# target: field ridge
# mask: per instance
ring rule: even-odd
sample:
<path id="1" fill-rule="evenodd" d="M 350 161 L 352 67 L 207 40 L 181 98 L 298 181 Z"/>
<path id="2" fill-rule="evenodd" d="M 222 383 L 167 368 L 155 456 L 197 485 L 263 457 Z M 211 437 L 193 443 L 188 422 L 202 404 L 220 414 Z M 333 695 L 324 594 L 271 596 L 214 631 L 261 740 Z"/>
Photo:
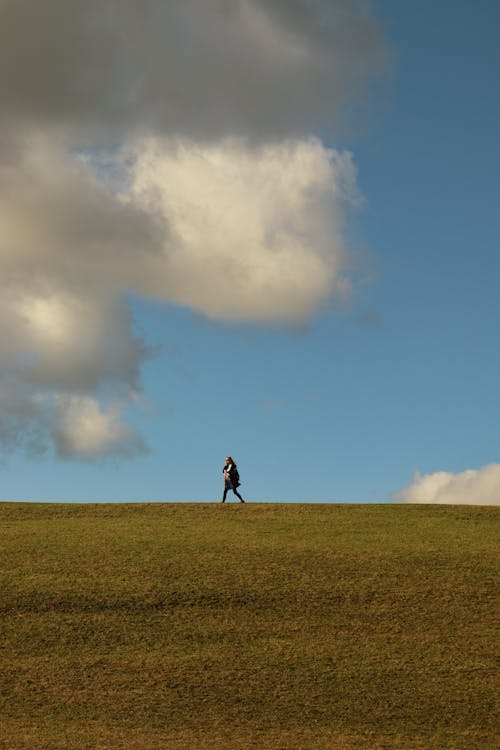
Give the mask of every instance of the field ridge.
<path id="1" fill-rule="evenodd" d="M 496 658 L 499 508 L 473 506 L 404 505 L 153 503 L 109 504 L 42 504 L 0 502 L 1 551 L 0 746 L 4 750 L 204 749 L 261 748 L 375 750 L 383 748 L 471 750 L 497 748 L 499 683 Z"/>

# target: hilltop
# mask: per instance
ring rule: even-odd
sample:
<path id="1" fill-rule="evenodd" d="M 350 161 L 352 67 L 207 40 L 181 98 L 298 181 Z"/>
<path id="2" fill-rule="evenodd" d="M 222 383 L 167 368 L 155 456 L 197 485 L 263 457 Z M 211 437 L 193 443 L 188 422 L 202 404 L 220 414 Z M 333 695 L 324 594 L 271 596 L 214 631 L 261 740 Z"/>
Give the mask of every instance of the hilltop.
<path id="1" fill-rule="evenodd" d="M 210 749 L 376 750 L 383 748 L 466 750 L 496 747 L 495 696 L 499 692 L 494 660 L 496 582 L 498 571 L 498 507 L 389 505 L 183 504 L 77 505 L 0 503 L 2 599 L 0 747 L 7 750 Z"/>

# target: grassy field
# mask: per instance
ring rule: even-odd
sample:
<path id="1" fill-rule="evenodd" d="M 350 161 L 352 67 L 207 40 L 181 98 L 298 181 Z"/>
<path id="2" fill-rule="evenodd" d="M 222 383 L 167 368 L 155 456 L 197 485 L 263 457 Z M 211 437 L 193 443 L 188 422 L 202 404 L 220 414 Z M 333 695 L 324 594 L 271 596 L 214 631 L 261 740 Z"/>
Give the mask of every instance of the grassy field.
<path id="1" fill-rule="evenodd" d="M 1 544 L 0 747 L 7 750 L 202 749 L 376 750 L 383 748 L 471 750 L 475 748 L 498 748 L 498 716 L 494 700 L 499 687 L 495 665 L 495 597 L 498 569 L 499 509 L 461 506 L 210 504 L 54 505 L 0 503 Z"/>

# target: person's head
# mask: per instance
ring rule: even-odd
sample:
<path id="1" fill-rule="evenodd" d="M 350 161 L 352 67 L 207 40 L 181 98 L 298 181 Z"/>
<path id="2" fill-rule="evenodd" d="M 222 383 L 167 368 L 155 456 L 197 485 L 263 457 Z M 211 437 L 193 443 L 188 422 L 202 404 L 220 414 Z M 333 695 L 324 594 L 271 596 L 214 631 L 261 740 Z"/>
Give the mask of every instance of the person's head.
<path id="1" fill-rule="evenodd" d="M 226 460 L 226 464 L 234 463 L 234 462 L 231 456 L 227 456 L 225 460 Z"/>

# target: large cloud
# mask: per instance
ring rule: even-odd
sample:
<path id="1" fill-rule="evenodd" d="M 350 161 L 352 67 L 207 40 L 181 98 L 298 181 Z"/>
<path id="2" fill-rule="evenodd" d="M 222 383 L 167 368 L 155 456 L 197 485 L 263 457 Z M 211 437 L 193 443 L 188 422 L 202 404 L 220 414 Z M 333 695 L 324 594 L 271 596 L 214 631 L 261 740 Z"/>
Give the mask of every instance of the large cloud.
<path id="1" fill-rule="evenodd" d="M 500 505 L 500 464 L 493 463 L 476 470 L 467 470 L 456 474 L 442 471 L 424 475 L 417 474 L 412 484 L 396 493 L 393 497 L 396 502 L 413 503 L 473 504 L 478 505 Z"/>
<path id="2" fill-rule="evenodd" d="M 144 446 L 123 426 L 118 426 L 116 402 L 134 401 L 140 389 L 140 366 L 149 349 L 131 332 L 133 323 L 123 296 L 128 292 L 164 301 L 174 301 L 221 320 L 267 322 L 303 320 L 335 293 L 344 296 L 350 287 L 344 272 L 348 256 L 341 233 L 346 205 L 357 203 L 356 175 L 350 154 L 327 149 L 316 139 L 291 140 L 257 147 L 237 138 L 201 146 L 189 140 L 151 138 L 127 144 L 107 160 L 121 176 L 119 192 L 113 178 L 99 179 L 99 161 L 66 151 L 37 137 L 29 145 L 13 150 L 0 167 L 0 268 L 0 381 L 18 384 L 4 399 L 0 439 L 5 447 L 17 447 L 21 441 L 31 452 L 43 450 L 43 440 L 48 437 L 60 456 L 90 458 L 99 454 L 129 455 Z M 108 429 L 100 416 L 107 407 L 95 400 L 91 409 L 87 398 L 111 393 L 114 429 Z M 96 430 L 85 428 L 85 433 L 100 437 L 90 442 L 68 438 L 92 419 Z"/>
<path id="3" fill-rule="evenodd" d="M 115 192 L 114 183 L 99 181 L 91 159 L 68 154 L 41 140 L 24 149 L 15 165 L 0 165 L 0 260 L 5 291 L 0 306 L 18 308 L 17 323 L 30 319 L 32 328 L 67 317 L 66 328 L 75 318 L 88 328 L 97 332 L 99 317 L 112 308 L 115 294 L 126 291 L 184 304 L 213 317 L 234 320 L 302 320 L 334 292 L 345 293 L 348 284 L 343 275 L 348 260 L 342 234 L 346 206 L 359 203 L 355 170 L 350 153 L 325 148 L 317 139 L 289 140 L 257 147 L 237 138 L 202 146 L 189 140 L 151 138 L 129 144 L 107 162 L 122 174 L 121 192 Z M 13 327 L 15 313 L 4 308 L 3 328 Z M 92 302 L 70 301 L 69 297 L 90 295 Z M 43 338 L 49 344 L 53 334 L 48 330 Z"/>
<path id="4" fill-rule="evenodd" d="M 311 131 L 335 114 L 346 95 L 356 96 L 384 58 L 378 30 L 364 0 L 184 0 L 175 3 L 170 0 L 84 0 L 0 0 L 0 119 L 63 125 L 84 134 L 106 131 L 116 138 L 116 130 L 147 128 L 203 140 L 236 134 L 268 138 Z"/>
<path id="5" fill-rule="evenodd" d="M 130 0 L 0 0 L 0 401 L 0 446 L 38 453 L 51 444 L 59 456 L 84 459 L 141 452 L 145 446 L 121 417 L 140 395 L 140 367 L 149 350 L 134 332 L 126 293 L 182 304 L 208 316 L 228 321 L 281 322 L 304 320 L 334 296 L 348 293 L 349 250 L 342 239 L 347 205 L 359 202 L 352 155 L 326 147 L 310 133 L 332 123 L 343 102 L 357 97 L 384 57 L 377 27 L 362 1 L 289 0 L 188 0 L 178 3 L 150 0 L 143 4 Z"/>

